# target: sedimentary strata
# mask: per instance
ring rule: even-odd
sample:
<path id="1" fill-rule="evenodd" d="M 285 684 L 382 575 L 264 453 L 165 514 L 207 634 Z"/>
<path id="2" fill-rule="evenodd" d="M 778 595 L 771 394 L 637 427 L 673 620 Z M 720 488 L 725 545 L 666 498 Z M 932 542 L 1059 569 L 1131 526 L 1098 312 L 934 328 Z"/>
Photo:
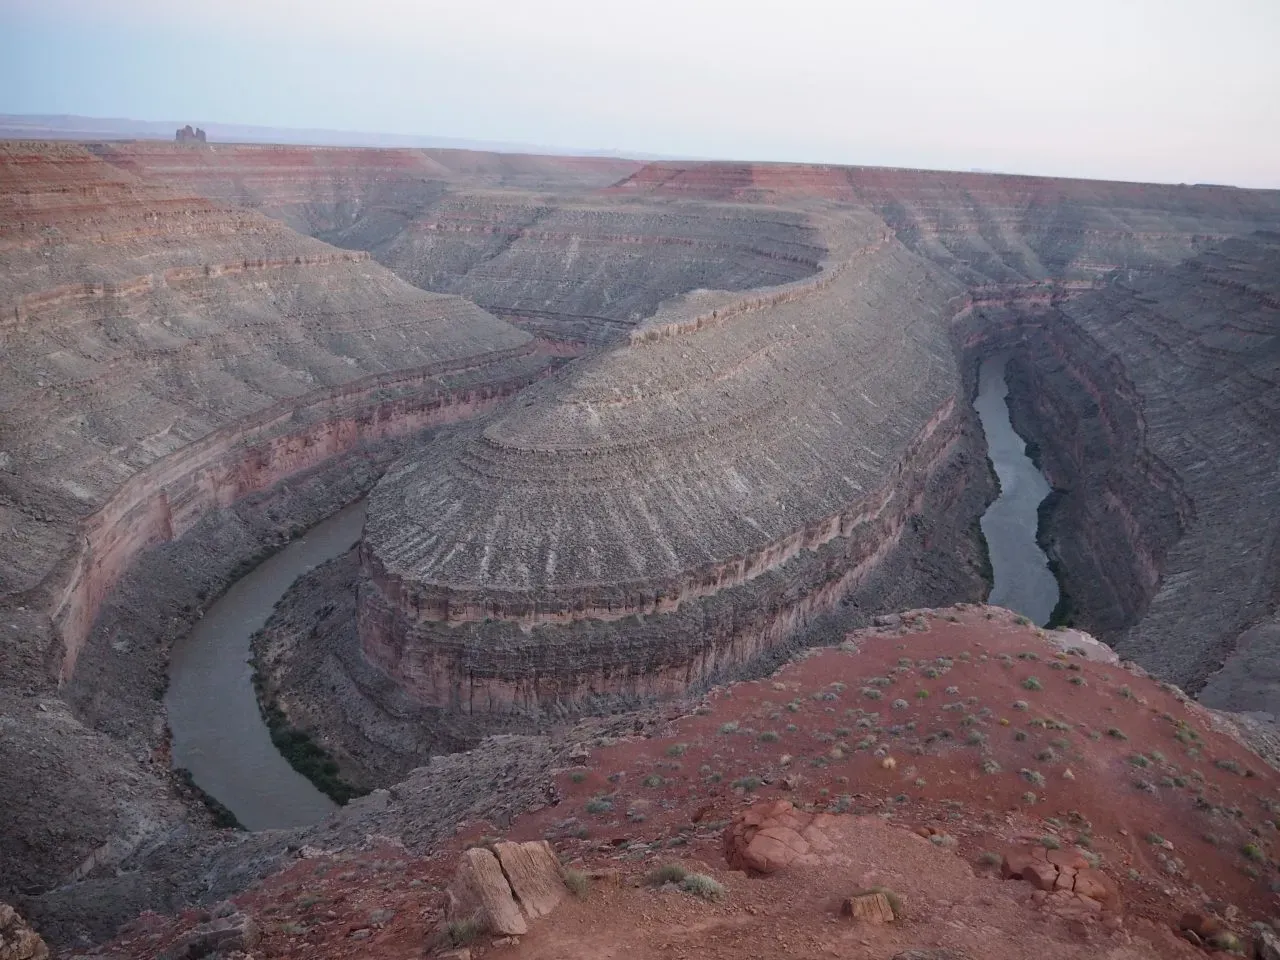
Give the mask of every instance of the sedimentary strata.
<path id="1" fill-rule="evenodd" d="M 190 532 L 210 513 L 378 442 L 482 413 L 545 373 L 551 362 L 534 338 L 459 298 L 426 294 L 390 274 L 362 252 L 342 251 L 299 234 L 260 214 L 138 179 L 75 145 L 0 144 L 0 354 L 5 360 L 0 392 L 0 601 L 6 629 L 21 640 L 0 647 L 6 689 L 28 697 L 71 682 L 104 600 L 144 551 Z M 73 761 L 102 785 L 61 797 L 66 783 L 31 762 L 48 731 L 23 719 L 3 739 L 8 854 L 22 869 L 4 871 L 6 884 L 37 884 L 66 876 L 82 863 L 111 864 L 173 815 L 172 791 L 147 768 L 165 769 L 166 757 L 149 753 L 164 729 L 151 712 L 133 717 L 129 747 L 109 741 Z M 95 659 L 136 657 L 161 666 L 170 634 L 167 619 L 146 636 L 104 637 Z M 73 809 L 76 833 L 55 850 L 49 849 L 47 816 Z M 119 672 L 96 672 L 79 704 L 113 693 L 105 684 Z M 128 686 L 126 695 L 155 696 L 155 690 Z M 69 745 L 94 739 L 66 736 Z"/>
<path id="2" fill-rule="evenodd" d="M 1280 472 L 1280 234 L 1260 233 L 1226 241 L 1172 268 L 1119 278 L 1105 288 L 1013 323 L 1025 345 L 1013 391 L 1015 416 L 1038 444 L 1049 481 L 1063 490 L 1045 528 L 1079 620 L 1161 676 L 1195 689 L 1230 656 L 1240 635 L 1275 615 L 1280 573 Z M 1264 663 L 1274 643 L 1251 644 L 1247 656 Z M 1008 315 L 991 315 L 992 322 L 1010 323 Z"/>
<path id="3" fill-rule="evenodd" d="M 978 597 L 983 588 L 974 529 L 991 484 L 967 402 L 979 356 L 1010 349 L 1014 418 L 1061 492 L 1043 530 L 1081 622 L 1167 675 L 1192 683 L 1217 666 L 1248 627 L 1253 658 L 1267 657 L 1276 606 L 1277 241 L 1280 195 L 1267 192 L 853 168 L 513 158 L 445 151 L 352 151 L 265 147 L 12 144 L 0 147 L 0 531 L 0 628 L 22 639 L 0 646 L 6 718 L 17 718 L 0 742 L 4 795 L 20 798 L 5 841 L 6 882 L 30 891 L 63 879 L 104 877 L 168 830 L 204 830 L 164 779 L 163 719 L 153 701 L 167 645 L 246 560 L 373 484 L 408 437 L 428 427 L 457 427 L 404 454 L 374 492 L 358 574 L 301 584 L 304 600 L 332 581 L 356 621 L 305 623 L 298 606 L 282 615 L 278 673 L 341 708 L 299 711 L 383 778 L 493 730 L 680 693 L 761 662 L 843 617 Z M 62 790 L 64 769 L 86 770 L 84 792 Z M 77 826 L 55 837 L 50 816 Z"/>
<path id="4" fill-rule="evenodd" d="M 825 269 L 832 279 L 742 304 L 720 303 L 726 322 L 691 326 L 688 333 L 635 341 L 526 394 L 518 406 L 473 437 L 461 438 L 423 460 L 407 459 L 387 474 L 372 497 L 362 560 L 367 579 L 360 596 L 360 637 L 366 656 L 424 703 L 469 712 L 532 711 L 600 696 L 668 695 L 716 672 L 745 663 L 794 630 L 794 606 L 808 607 L 800 620 L 839 600 L 839 588 L 813 601 L 824 580 L 796 580 L 782 572 L 793 559 L 831 545 L 844 591 L 892 550 L 912 516 L 921 511 L 924 486 L 956 455 L 969 412 L 955 403 L 960 381 L 945 327 L 961 288 L 883 236 L 874 218 L 849 219 L 833 237 Z M 716 604 L 733 609 L 735 594 L 751 599 L 726 625 L 708 619 Z M 775 574 L 804 600 L 772 593 L 767 574 Z M 660 641 L 636 628 L 651 616 L 662 624 Z"/>

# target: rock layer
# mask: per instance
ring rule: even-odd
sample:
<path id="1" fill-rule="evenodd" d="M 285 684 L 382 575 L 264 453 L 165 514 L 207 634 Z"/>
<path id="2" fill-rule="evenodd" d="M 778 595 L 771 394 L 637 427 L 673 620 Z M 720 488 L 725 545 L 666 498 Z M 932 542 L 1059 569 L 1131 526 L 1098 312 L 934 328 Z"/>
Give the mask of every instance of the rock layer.
<path id="1" fill-rule="evenodd" d="M 424 295 L 367 260 L 297 235 L 265 217 L 138 181 L 74 146 L 13 145 L 0 148 L 0 250 L 5 258 L 0 339 L 6 362 L 0 435 L 0 524 L 11 533 L 0 555 L 0 597 L 48 610 L 60 649 L 47 652 L 62 678 L 68 678 L 104 595 L 142 549 L 181 534 L 207 510 L 225 505 L 370 439 L 472 415 L 536 377 L 547 364 L 530 337 L 459 299 Z"/>
<path id="2" fill-rule="evenodd" d="M 361 592 L 360 632 L 366 654 L 426 704 L 465 710 L 532 710 L 592 696 L 669 694 L 720 669 L 741 664 L 776 642 L 779 633 L 732 629 L 727 636 L 672 629 L 660 643 L 636 639 L 604 656 L 588 633 L 537 628 L 665 616 L 702 600 L 749 588 L 799 555 L 838 540 L 847 551 L 843 574 L 865 573 L 895 542 L 919 503 L 918 488 L 949 460 L 968 416 L 953 403 L 960 386 L 945 325 L 960 289 L 881 236 L 872 218 L 849 219 L 831 241 L 830 282 L 809 284 L 793 295 L 756 297 L 743 307 L 720 301 L 730 319 L 657 340 L 641 339 L 528 393 L 515 411 L 423 460 L 408 459 L 389 472 L 372 497 L 362 559 L 368 579 Z M 502 622 L 516 625 L 528 640 L 489 638 Z"/>

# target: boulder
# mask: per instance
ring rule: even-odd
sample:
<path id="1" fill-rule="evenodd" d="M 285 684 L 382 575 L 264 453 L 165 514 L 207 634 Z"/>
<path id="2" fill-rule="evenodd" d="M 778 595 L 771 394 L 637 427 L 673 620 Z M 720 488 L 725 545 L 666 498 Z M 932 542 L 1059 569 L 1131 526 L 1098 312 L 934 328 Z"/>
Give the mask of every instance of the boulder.
<path id="1" fill-rule="evenodd" d="M 725 859 L 731 867 L 761 874 L 775 873 L 814 851 L 830 850 L 831 844 L 822 829 L 832 818 L 826 814 L 809 814 L 796 810 L 793 804 L 785 799 L 747 809 L 736 816 L 724 832 L 723 843 Z"/>
<path id="2" fill-rule="evenodd" d="M 528 932 L 527 924 L 516 903 L 512 891 L 496 855 L 488 849 L 476 847 L 463 852 L 448 891 L 448 917 L 450 921 L 476 918 L 488 932 L 500 935 L 522 935 Z"/>
<path id="3" fill-rule="evenodd" d="M 1272 929 L 1264 927 L 1258 930 L 1254 944 L 1256 960 L 1280 960 L 1280 938 Z"/>
<path id="4" fill-rule="evenodd" d="M 885 894 L 877 892 L 870 893 L 858 894 L 844 900 L 841 910 L 842 915 L 861 922 L 876 923 L 891 923 L 895 918 L 891 903 Z"/>
<path id="5" fill-rule="evenodd" d="M 1224 930 L 1225 926 L 1219 918 L 1208 913 L 1195 911 L 1185 913 L 1179 918 L 1178 927 L 1179 931 L 1192 931 L 1200 940 L 1205 940 Z"/>
<path id="6" fill-rule="evenodd" d="M 4 903 L 0 903 L 0 960 L 46 960 L 50 955 L 48 948 L 40 936 L 32 930 L 14 908 Z"/>
<path id="7" fill-rule="evenodd" d="M 538 919 L 547 915 L 567 896 L 568 891 L 562 879 L 559 861 L 549 843 L 545 840 L 520 843 L 512 842 L 498 842 L 494 848 L 503 872 L 520 906 L 529 919 Z"/>
<path id="8" fill-rule="evenodd" d="M 260 931 L 255 921 L 248 915 L 237 911 L 211 920 L 196 927 L 181 938 L 163 954 L 164 960 L 197 960 L 212 954 L 251 950 L 257 943 L 260 937 Z"/>

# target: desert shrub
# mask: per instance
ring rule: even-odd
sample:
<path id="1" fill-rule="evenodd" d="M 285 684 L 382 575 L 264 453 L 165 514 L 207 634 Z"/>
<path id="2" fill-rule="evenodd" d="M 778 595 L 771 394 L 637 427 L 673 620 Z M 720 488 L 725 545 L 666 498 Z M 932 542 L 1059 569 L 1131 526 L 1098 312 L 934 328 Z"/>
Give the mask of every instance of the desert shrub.
<path id="1" fill-rule="evenodd" d="M 649 885 L 658 886 L 668 883 L 682 883 L 688 875 L 688 871 L 681 865 L 674 863 L 669 863 L 655 868 L 646 875 L 645 880 Z"/>
<path id="2" fill-rule="evenodd" d="M 613 808 L 613 800 L 609 797 L 602 796 L 593 798 L 586 803 L 585 808 L 587 813 L 592 814 L 601 814 L 611 812 Z"/>
<path id="3" fill-rule="evenodd" d="M 682 756 L 687 751 L 688 747 L 688 743 L 677 743 L 669 746 L 666 750 L 666 755 L 673 758 Z"/>
<path id="4" fill-rule="evenodd" d="M 769 743 L 774 743 L 780 741 L 780 735 L 774 731 L 764 731 L 758 735 L 758 741 Z"/>
<path id="5" fill-rule="evenodd" d="M 486 932 L 487 926 L 481 917 L 471 917 L 452 921 L 447 924 L 444 931 L 444 939 L 449 946 L 458 947 L 466 946 L 471 943 L 482 934 Z"/>
<path id="6" fill-rule="evenodd" d="M 717 902 L 723 900 L 726 894 L 725 888 L 713 878 L 704 874 L 693 873 L 685 876 L 680 884 L 682 890 L 708 901 Z"/>
<path id="7" fill-rule="evenodd" d="M 581 899 L 586 897 L 590 888 L 590 880 L 584 872 L 570 868 L 563 868 L 562 873 L 562 879 L 566 886 L 575 897 Z"/>
<path id="8" fill-rule="evenodd" d="M 1042 690 L 1042 685 L 1038 678 L 1034 676 L 1030 676 L 1023 680 L 1021 685 L 1026 689 L 1034 691 Z"/>

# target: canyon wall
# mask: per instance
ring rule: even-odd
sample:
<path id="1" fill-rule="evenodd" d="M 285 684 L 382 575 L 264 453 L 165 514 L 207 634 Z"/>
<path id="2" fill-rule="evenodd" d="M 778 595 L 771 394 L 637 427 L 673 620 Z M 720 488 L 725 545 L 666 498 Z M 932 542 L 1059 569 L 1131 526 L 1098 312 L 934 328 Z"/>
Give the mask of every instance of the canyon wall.
<path id="1" fill-rule="evenodd" d="M 1280 603 L 1276 489 L 1277 238 L 1280 193 L 933 172 L 759 164 L 650 164 L 460 153 L 152 144 L 50 145 L 0 144 L 0 562 L 0 626 L 21 640 L 0 645 L 5 715 L 20 718 L 0 741 L 0 792 L 23 799 L 2 852 L 25 887 L 44 885 L 184 820 L 163 780 L 162 721 L 149 699 L 168 642 L 237 568 L 324 508 L 369 488 L 395 451 L 406 451 L 373 492 L 347 659 L 355 692 L 345 728 L 377 741 L 376 713 L 445 731 L 455 744 L 489 728 L 676 693 L 783 654 L 796 639 L 885 610 L 977 598 L 983 589 L 976 520 L 992 489 L 967 397 L 976 356 L 1011 349 L 1012 413 L 1059 491 L 1043 529 L 1077 619 L 1170 678 L 1195 685 Z M 48 810 L 79 825 L 65 843 L 52 834 Z M 76 768 L 89 771 L 84 794 L 58 795 Z M 40 694 L 65 728 L 54 751 Z M 231 520 L 274 503 L 291 516 Z M 424 447 L 405 438 L 455 424 Z"/>
<path id="2" fill-rule="evenodd" d="M 97 147 L 102 157 L 127 170 L 201 194 L 257 209 L 313 236 L 343 248 L 365 251 L 407 281 L 429 291 L 458 294 L 538 335 L 592 345 L 616 342 L 664 301 L 697 288 L 737 290 L 771 286 L 814 274 L 825 252 L 803 213 L 775 207 L 700 203 L 673 204 L 601 194 L 599 189 L 636 170 L 639 164 L 602 158 L 523 157 L 450 151 L 372 151 L 220 146 L 200 151 L 182 151 L 165 144 L 128 144 Z"/>
<path id="3" fill-rule="evenodd" d="M 855 215 L 822 223 L 828 250 L 821 280 L 742 295 L 715 294 L 720 322 L 678 325 L 586 361 L 524 393 L 519 404 L 476 435 L 460 436 L 420 461 L 410 456 L 390 470 L 369 500 L 359 608 L 360 639 L 367 656 L 423 704 L 460 710 L 532 713 L 601 699 L 669 695 L 725 670 L 744 665 L 835 604 L 895 549 L 933 477 L 973 449 L 963 441 L 971 414 L 955 402 L 961 386 L 945 324 L 964 297 L 962 288 L 886 237 L 877 218 Z"/>
<path id="4" fill-rule="evenodd" d="M 14 144 L 0 148 L 0 248 L 6 267 L 0 287 L 0 347 L 5 357 L 0 434 L 0 524 L 10 532 L 0 555 L 0 595 L 7 603 L 46 609 L 59 647 L 48 652 L 50 663 L 65 681 L 102 598 L 140 550 L 188 530 L 199 516 L 371 438 L 420 428 L 481 410 L 538 376 L 548 363 L 530 336 L 456 298 L 428 296 L 402 282 L 359 253 L 340 251 L 294 233 L 270 218 L 139 181 L 72 145 Z"/>
<path id="5" fill-rule="evenodd" d="M 1003 331 L 1020 343 L 1011 383 L 1015 426 L 1037 444 L 1046 475 L 1058 490 L 1043 531 L 1060 570 L 1075 620 L 1165 678 L 1196 691 L 1234 652 L 1239 636 L 1274 616 L 1278 603 L 1280 511 L 1280 235 L 1262 232 L 1222 242 L 1173 267 L 1137 272 L 1047 310 L 988 312 L 985 331 Z M 1256 644 L 1249 655 L 1260 662 L 1267 657 Z"/>
<path id="6" fill-rule="evenodd" d="M 355 467 L 396 438 L 480 414 L 552 369 L 554 360 L 536 339 L 460 298 L 427 294 L 392 275 L 363 252 L 338 250 L 265 216 L 136 177 L 74 144 L 0 143 L 0 464 L 0 604 L 0 689 L 6 724 L 0 743 L 0 791 L 7 799 L 0 874 L 5 891 L 43 887 L 93 863 L 104 871 L 154 836 L 201 818 L 178 800 L 168 767 L 154 673 L 161 670 L 174 625 L 190 621 L 195 584 L 209 584 L 209 570 L 178 566 L 146 584 L 138 608 L 174 613 L 124 634 L 93 631 L 96 618 L 119 584 L 165 543 L 201 535 L 203 520 L 262 491 L 340 462 Z M 97 729 L 96 703 L 128 704 L 143 703 L 116 726 Z M 141 660 L 145 670 L 105 669 L 115 658 Z M 217 567 L 230 576 L 241 556 Z M 76 668 L 88 657 L 90 676 Z"/>

